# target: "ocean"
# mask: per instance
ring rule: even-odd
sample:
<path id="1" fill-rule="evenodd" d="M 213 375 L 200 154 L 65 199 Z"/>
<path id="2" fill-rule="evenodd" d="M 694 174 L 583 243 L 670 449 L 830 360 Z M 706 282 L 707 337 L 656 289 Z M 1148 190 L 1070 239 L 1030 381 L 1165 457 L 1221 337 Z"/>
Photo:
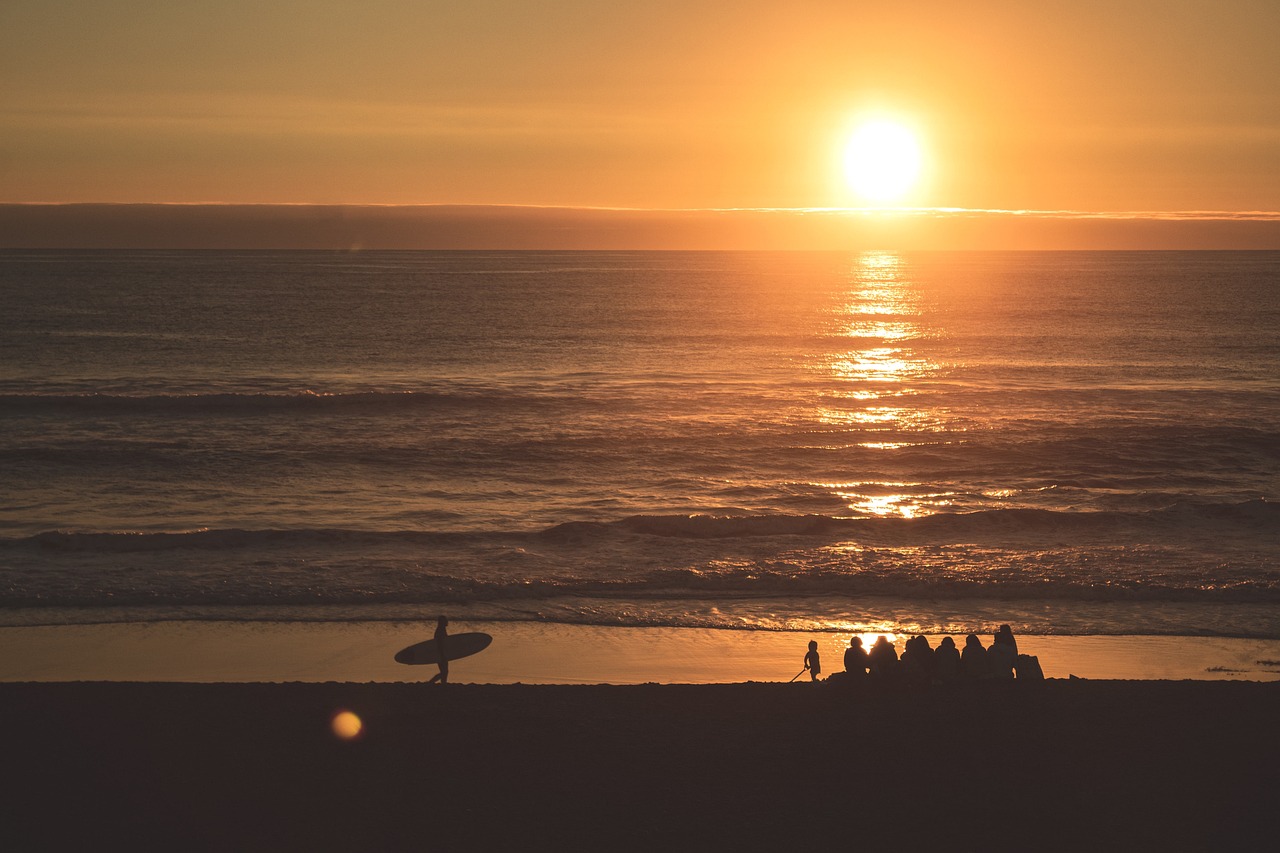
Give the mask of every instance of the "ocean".
<path id="1" fill-rule="evenodd" d="M 1280 252 L 802 253 L 590 252 L 194 252 L 0 251 L 0 626 L 168 621 L 318 622 L 453 619 L 629 626 L 963 634 L 1010 622 L 1020 634 L 1280 637 Z"/>

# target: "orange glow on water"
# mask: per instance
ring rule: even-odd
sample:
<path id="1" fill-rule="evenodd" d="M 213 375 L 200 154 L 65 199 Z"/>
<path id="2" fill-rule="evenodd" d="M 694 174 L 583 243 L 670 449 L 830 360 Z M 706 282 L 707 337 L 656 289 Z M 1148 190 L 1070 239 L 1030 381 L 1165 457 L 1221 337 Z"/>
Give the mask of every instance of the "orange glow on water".
<path id="1" fill-rule="evenodd" d="M 919 375 L 924 372 L 924 366 L 916 360 L 904 358 L 902 350 L 891 347 L 876 347 L 850 353 L 847 357 L 838 359 L 833 363 L 833 370 L 841 378 L 853 381 L 899 382 L 911 375 Z"/>
<path id="2" fill-rule="evenodd" d="M 903 261 L 894 253 L 871 252 L 861 255 L 851 273 L 850 290 L 833 310 L 832 345 L 854 344 L 854 348 L 830 353 L 826 359 L 826 369 L 838 378 L 856 386 L 872 383 L 881 386 L 902 386 L 907 380 L 923 378 L 936 372 L 938 367 L 918 355 L 907 346 L 908 342 L 925 334 L 919 323 L 920 297 L 904 274 Z M 852 394 L 867 393 L 867 388 L 854 388 Z"/>
<path id="3" fill-rule="evenodd" d="M 888 322 L 873 320 L 857 320 L 850 323 L 844 333 L 850 338 L 874 338 L 884 340 L 901 340 L 913 337 L 918 334 L 917 328 L 910 323 Z"/>
<path id="4" fill-rule="evenodd" d="M 873 645 L 881 636 L 886 637 L 888 641 L 896 646 L 898 639 L 898 635 L 891 631 L 887 631 L 864 632 L 856 632 L 850 635 L 846 638 L 842 636 L 840 645 L 844 648 L 848 647 L 853 637 L 860 637 L 862 641 L 862 645 L 865 650 L 869 651 Z"/>
<path id="5" fill-rule="evenodd" d="M 837 390 L 825 396 L 815 415 L 820 422 L 834 428 L 833 435 L 847 434 L 857 438 L 844 446 L 890 452 L 926 443 L 912 436 L 954 429 L 947 411 L 918 405 L 885 405 L 890 399 L 919 396 L 915 383 L 936 375 L 942 368 L 912 346 L 912 342 L 937 336 L 924 324 L 924 296 L 912 280 L 908 264 L 893 252 L 868 252 L 861 255 L 850 270 L 848 290 L 839 295 L 831 311 L 831 323 L 827 335 L 833 350 L 813 366 L 836 380 Z M 915 518 L 931 514 L 952 503 L 952 493 L 921 493 L 921 484 L 892 482 L 831 482 L 813 484 L 831 491 L 855 513 L 865 516 Z M 885 434 L 882 440 L 868 440 L 867 432 Z"/>
<path id="6" fill-rule="evenodd" d="M 921 511 L 920 505 L 912 501 L 906 495 L 886 495 L 878 496 L 864 497 L 860 500 L 851 501 L 849 507 L 871 515 L 883 516 L 898 515 L 910 519 L 918 516 Z M 841 493 L 841 496 L 847 499 L 857 497 Z"/>
<path id="7" fill-rule="evenodd" d="M 894 494 L 876 495 L 842 492 L 836 493 L 848 502 L 848 507 L 863 514 L 883 517 L 898 516 L 909 519 L 932 514 L 951 502 L 945 499 L 949 496 L 945 493 L 925 495 Z"/>
<path id="8" fill-rule="evenodd" d="M 830 483 L 812 483 L 815 487 L 828 489 L 846 503 L 849 509 L 863 515 L 882 517 L 898 516 L 909 519 L 930 515 L 951 504 L 955 493 L 945 492 L 912 493 L 911 489 L 919 489 L 922 484 L 899 482 L 864 482 Z"/>

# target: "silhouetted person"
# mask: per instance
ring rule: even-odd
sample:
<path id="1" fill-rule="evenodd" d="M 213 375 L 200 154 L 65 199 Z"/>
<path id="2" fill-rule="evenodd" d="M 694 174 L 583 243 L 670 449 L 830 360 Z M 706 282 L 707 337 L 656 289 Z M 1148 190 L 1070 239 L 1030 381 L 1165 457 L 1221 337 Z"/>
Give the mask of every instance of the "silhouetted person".
<path id="1" fill-rule="evenodd" d="M 1010 626 L 1006 624 L 1001 624 L 993 637 L 994 642 L 997 643 L 1010 646 L 1015 656 L 1017 655 L 1017 643 Z"/>
<path id="2" fill-rule="evenodd" d="M 1016 646 L 1011 644 L 1013 634 L 1009 633 L 1007 639 L 1003 639 L 998 631 L 993 637 L 993 643 L 987 648 L 987 666 L 989 678 L 1000 680 L 1012 680 L 1014 676 L 1013 670 L 1016 657 Z"/>
<path id="3" fill-rule="evenodd" d="M 442 615 L 438 617 L 434 638 L 437 649 L 439 672 L 430 679 L 428 683 L 447 683 L 448 677 L 448 637 L 447 630 L 448 618 Z"/>
<path id="4" fill-rule="evenodd" d="M 810 672 L 812 681 L 817 681 L 821 671 L 820 658 L 817 641 L 810 641 L 808 645 L 808 650 L 804 658 L 804 669 Z"/>
<path id="5" fill-rule="evenodd" d="M 906 641 L 901 659 L 901 672 L 906 679 L 914 683 L 925 684 L 931 682 L 933 671 L 933 649 L 929 646 L 927 638 L 922 635 L 918 635 Z"/>
<path id="6" fill-rule="evenodd" d="M 920 675 L 923 668 L 923 663 L 920 657 L 918 642 L 921 636 L 917 635 L 909 638 L 904 643 L 904 647 L 899 659 L 900 671 L 904 678 L 914 681 Z"/>
<path id="7" fill-rule="evenodd" d="M 961 655 L 961 671 L 966 680 L 978 680 L 986 677 L 988 673 L 987 658 L 987 653 L 976 634 L 971 634 L 966 637 L 966 642 Z"/>
<path id="8" fill-rule="evenodd" d="M 949 683 L 957 681 L 961 676 L 961 655 L 952 637 L 948 636 L 943 638 L 934 653 L 934 671 L 936 680 L 942 683 Z"/>
<path id="9" fill-rule="evenodd" d="M 867 652 L 863 647 L 862 637 L 854 636 L 850 641 L 850 646 L 844 653 L 844 662 L 845 670 L 853 681 L 859 682 L 865 679 L 870 663 Z"/>
<path id="10" fill-rule="evenodd" d="M 877 638 L 868 654 L 871 676 L 878 680 L 890 680 L 896 673 L 898 662 L 898 658 L 896 650 L 883 634 Z"/>

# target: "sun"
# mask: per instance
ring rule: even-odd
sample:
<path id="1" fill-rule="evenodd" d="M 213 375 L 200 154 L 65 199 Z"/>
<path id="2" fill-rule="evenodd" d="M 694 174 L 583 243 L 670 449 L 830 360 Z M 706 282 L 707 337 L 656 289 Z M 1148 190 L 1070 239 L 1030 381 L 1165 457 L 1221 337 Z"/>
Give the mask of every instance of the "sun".
<path id="1" fill-rule="evenodd" d="M 905 126 L 889 120 L 873 120 L 860 125 L 851 136 L 844 151 L 845 172 L 850 187 L 864 200 L 880 203 L 895 202 L 904 197 L 916 183 L 921 169 L 921 150 L 915 134 Z"/>

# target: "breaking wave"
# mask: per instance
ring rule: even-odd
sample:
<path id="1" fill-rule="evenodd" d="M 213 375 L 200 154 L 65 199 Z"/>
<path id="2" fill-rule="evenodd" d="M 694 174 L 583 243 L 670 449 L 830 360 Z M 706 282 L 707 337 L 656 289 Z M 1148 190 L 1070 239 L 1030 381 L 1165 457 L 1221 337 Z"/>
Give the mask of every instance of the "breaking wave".
<path id="1" fill-rule="evenodd" d="M 889 541 L 897 544 L 1001 540 L 1009 536 L 1045 536 L 1151 532 L 1163 535 L 1221 535 L 1237 531 L 1255 536 L 1271 534 L 1280 541 L 1280 503 L 1260 499 L 1230 504 L 1178 503 L 1166 508 L 1141 512 L 1100 511 L 1071 512 L 1021 508 L 929 515 L 917 518 L 888 517 L 858 518 L 811 515 L 716 516 L 712 515 L 639 515 L 611 521 L 571 521 L 539 531 L 479 532 L 386 531 L 339 529 L 205 529 L 176 532 L 96 532 L 50 531 L 23 538 L 0 538 L 0 550 L 31 549 L 77 552 L 119 553 L 189 549 L 206 550 L 340 545 L 346 547 L 397 545 L 417 547 L 526 539 L 561 543 L 624 537 L 653 537 L 696 540 L 752 539 L 766 537 L 805 537 L 824 540 Z"/>
<path id="2" fill-rule="evenodd" d="M 915 518 L 889 517 L 857 518 L 811 515 L 716 516 L 712 515 L 639 515 L 611 521 L 571 521 L 539 531 L 479 532 L 386 531 L 337 529 L 205 529 L 177 532 L 96 532 L 50 531 L 23 538 L 0 538 L 0 550 L 27 549 L 114 553 L 192 549 L 204 550 L 341 545 L 345 547 L 399 545 L 419 547 L 523 539 L 570 543 L 588 539 L 644 537 L 699 540 L 748 539 L 767 537 L 804 537 L 829 540 L 891 541 L 897 544 L 999 540 L 1011 536 L 1044 536 L 1150 532 L 1163 535 L 1221 535 L 1237 531 L 1255 536 L 1271 534 L 1280 541 L 1280 503 L 1261 499 L 1229 504 L 1178 503 L 1166 508 L 1141 512 L 1102 511 L 1072 512 L 1022 508 L 984 510 L 964 513 L 942 513 Z"/>
<path id="3" fill-rule="evenodd" d="M 1280 504 L 1260 499 L 1232 504 L 1179 503 L 1167 508 L 1142 512 L 1070 512 L 1023 508 L 983 510 L 965 513 L 942 513 L 909 519 L 900 517 L 850 518 L 815 515 L 715 516 L 635 516 L 613 522 L 567 522 L 543 532 L 546 537 L 575 537 L 619 532 L 681 538 L 710 539 L 771 536 L 846 537 L 853 538 L 894 536 L 899 539 L 915 538 L 930 541 L 996 534 L 1060 534 L 1133 531 L 1142 528 L 1160 532 L 1197 531 L 1220 533 L 1235 526 L 1253 532 L 1270 530 L 1280 536 Z"/>
<path id="4" fill-rule="evenodd" d="M 1280 504 L 1260 500 L 1231 504 L 1182 504 L 1147 512 L 1054 512 L 1038 510 L 994 510 L 911 519 L 853 519 L 824 516 L 637 516 L 611 521 L 578 521 L 534 531 L 481 532 L 379 531 L 332 529 L 261 530 L 217 529 L 177 532 L 47 532 L 24 538 L 0 539 L 0 557 L 8 567 L 0 608 L 157 606 L 252 606 L 269 607 L 512 603 L 535 611 L 554 601 L 590 598 L 615 602 L 618 614 L 636 602 L 762 598 L 785 600 L 886 597 L 914 601 L 989 599 L 1008 602 L 1147 602 L 1264 605 L 1280 604 L 1280 574 L 1268 543 L 1280 535 Z"/>

